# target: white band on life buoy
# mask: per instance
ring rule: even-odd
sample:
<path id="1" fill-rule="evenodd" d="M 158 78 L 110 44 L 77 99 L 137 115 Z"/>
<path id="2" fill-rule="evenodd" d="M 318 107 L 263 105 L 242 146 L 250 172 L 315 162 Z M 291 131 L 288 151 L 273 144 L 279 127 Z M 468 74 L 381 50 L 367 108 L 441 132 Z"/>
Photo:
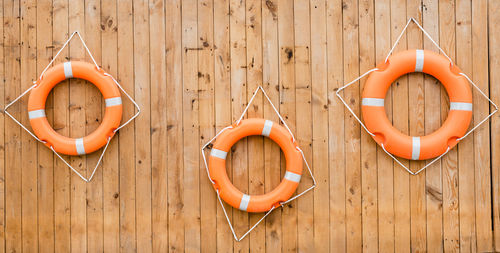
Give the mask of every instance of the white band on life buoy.
<path id="1" fill-rule="evenodd" d="M 420 155 L 420 137 L 412 137 L 412 160 L 418 160 Z"/>

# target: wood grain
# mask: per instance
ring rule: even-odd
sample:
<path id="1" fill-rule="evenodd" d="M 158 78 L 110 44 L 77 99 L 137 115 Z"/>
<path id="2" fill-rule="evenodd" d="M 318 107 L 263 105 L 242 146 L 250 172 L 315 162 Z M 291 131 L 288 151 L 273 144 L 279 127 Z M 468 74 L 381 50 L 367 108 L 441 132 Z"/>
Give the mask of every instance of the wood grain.
<path id="1" fill-rule="evenodd" d="M 446 155 L 417 176 L 412 176 L 385 154 L 338 99 L 335 94 L 338 88 L 382 62 L 410 17 L 417 19 L 461 70 L 496 102 L 500 97 L 498 69 L 500 56 L 499 1 L 442 0 L 126 0 L 2 0 L 0 6 L 0 35 L 0 105 L 5 106 L 33 83 L 73 31 L 80 31 L 97 62 L 106 72 L 112 74 L 141 107 L 141 114 L 113 138 L 92 182 L 86 184 L 44 145 L 39 143 L 7 117 L 0 117 L 0 252 L 200 252 L 443 252 L 500 252 L 500 191 L 498 114 L 462 141 Z M 289 126 L 316 176 L 317 186 L 313 191 L 275 211 L 242 242 L 235 241 L 205 170 L 200 151 L 202 146 L 219 131 L 237 120 L 258 86 L 262 86 Z M 449 101 L 446 91 L 433 76 L 413 72 L 396 80 L 388 91 L 385 101 L 386 114 L 395 127 L 404 133 L 415 136 L 429 134 L 439 128 L 448 115 Z M 275 188 L 284 176 L 286 160 L 276 143 L 262 135 L 241 139 L 232 149 L 227 160 L 227 175 L 241 191 L 250 194 L 263 194 Z M 103 119 L 105 106 L 98 88 L 85 81 L 72 78 L 56 86 L 47 99 L 46 116 L 55 130 L 64 136 L 81 137 L 94 131 Z M 414 24 L 410 25 L 393 52 L 420 48 L 439 51 Z M 239 237 L 264 215 L 248 214 L 224 204 Z M 263 95 L 258 93 L 244 118 L 259 117 L 279 122 L 279 118 Z M 99 151 L 85 156 L 62 157 L 88 177 L 99 157 Z M 91 59 L 76 37 L 54 62 Z M 365 78 L 340 93 L 358 116 Z M 494 109 L 479 92 L 474 91 L 473 127 Z M 25 96 L 8 111 L 30 129 Z M 123 122 L 135 114 L 134 105 L 123 96 Z M 297 193 L 308 188 L 313 182 L 305 168 Z M 401 161 L 415 172 L 430 161 Z"/>

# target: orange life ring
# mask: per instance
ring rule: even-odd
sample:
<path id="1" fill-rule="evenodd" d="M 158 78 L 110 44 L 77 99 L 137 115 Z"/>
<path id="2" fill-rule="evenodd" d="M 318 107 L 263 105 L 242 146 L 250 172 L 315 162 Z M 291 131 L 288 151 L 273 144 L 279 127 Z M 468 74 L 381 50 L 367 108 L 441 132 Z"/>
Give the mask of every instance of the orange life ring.
<path id="1" fill-rule="evenodd" d="M 278 124 L 268 120 L 254 118 L 243 120 L 238 124 L 220 134 L 213 145 L 209 159 L 209 168 L 210 176 L 214 184 L 214 188 L 219 191 L 221 198 L 230 205 L 241 210 L 249 212 L 264 212 L 269 210 L 273 207 L 279 206 L 281 202 L 288 200 L 294 193 L 300 181 L 302 173 L 302 158 L 301 154 L 296 147 L 296 143 L 292 141 L 292 137 L 286 129 Z M 238 190 L 231 182 L 226 173 L 226 156 L 232 146 L 239 140 L 245 137 L 254 135 L 260 135 L 267 136 L 278 144 L 283 151 L 286 159 L 286 172 L 283 179 L 279 185 L 272 191 L 262 195 L 247 195 Z"/>
<path id="2" fill-rule="evenodd" d="M 450 64 L 449 60 L 443 56 L 434 52 L 425 50 L 407 50 L 391 56 L 386 63 L 381 63 L 376 71 L 372 72 L 366 81 L 362 95 L 362 115 L 367 129 L 376 136 L 372 136 L 377 143 L 382 146 L 390 153 L 403 158 L 415 160 L 424 160 L 439 156 L 458 143 L 458 139 L 465 134 L 471 121 L 472 113 L 472 93 L 466 78 L 459 74 L 461 70 L 454 65 Z M 433 76 L 443 84 L 448 94 L 450 103 L 450 110 L 447 118 L 439 129 L 429 135 L 412 137 L 402 133 L 395 128 L 388 119 L 384 107 L 384 99 L 388 89 L 395 80 L 401 76 L 411 72 L 423 72 Z"/>
<path id="3" fill-rule="evenodd" d="M 120 125 L 122 114 L 122 104 L 120 92 L 118 88 L 111 78 L 105 75 L 103 71 L 91 63 L 76 61 L 72 61 L 59 64 L 47 70 L 41 79 L 37 81 L 37 86 L 31 90 L 28 102 L 28 110 L 30 122 L 34 132 L 39 139 L 46 142 L 45 145 L 53 148 L 56 152 L 68 155 L 84 155 L 96 151 L 105 145 L 108 139 L 114 135 L 114 130 Z M 105 100 L 106 105 L 105 114 L 99 127 L 93 132 L 85 137 L 76 139 L 63 136 L 56 132 L 50 125 L 45 115 L 45 105 L 48 95 L 55 85 L 68 78 L 78 78 L 86 80 L 94 84 L 101 92 Z"/>

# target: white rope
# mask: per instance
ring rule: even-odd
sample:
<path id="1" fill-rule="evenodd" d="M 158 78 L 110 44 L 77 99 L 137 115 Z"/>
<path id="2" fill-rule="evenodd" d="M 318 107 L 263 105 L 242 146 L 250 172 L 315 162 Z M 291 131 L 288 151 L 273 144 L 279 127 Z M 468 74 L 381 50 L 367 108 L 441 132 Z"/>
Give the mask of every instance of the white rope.
<path id="1" fill-rule="evenodd" d="M 355 83 L 367 75 L 374 71 L 378 70 L 378 68 L 374 68 L 370 70 L 369 70 L 354 80 L 347 84 L 341 87 L 336 91 L 336 95 L 342 102 L 349 111 L 359 123 L 365 130 L 368 133 L 372 136 L 376 136 L 374 134 L 369 131 L 365 125 L 360 119 L 348 105 L 344 100 L 339 93 L 346 88 Z"/>
<path id="2" fill-rule="evenodd" d="M 264 220 L 272 211 L 276 209 L 274 206 L 246 232 L 242 236 L 238 238 L 235 232 L 226 210 L 222 201 L 220 197 L 219 191 L 220 190 L 216 189 L 216 193 L 220 204 L 223 210 L 225 216 L 234 238 L 238 242 L 245 238 L 248 234 Z M 236 122 L 237 126 L 243 118 L 254 99 L 258 91 L 261 90 L 264 95 L 269 102 L 281 121 L 292 137 L 292 141 L 295 142 L 295 139 L 293 134 L 280 114 L 270 99 L 265 91 L 261 85 L 255 91 L 249 102 L 238 120 Z M 313 185 L 307 189 L 286 201 L 279 203 L 281 207 L 290 202 L 310 191 L 316 187 L 316 180 L 302 150 L 297 146 L 296 149 L 300 152 L 305 163 L 309 173 L 313 181 Z M 211 178 L 205 153 L 205 149 L 223 132 L 228 129 L 233 128 L 233 126 L 229 126 L 224 128 L 220 131 L 209 141 L 201 148 L 201 151 L 207 175 L 211 183 L 215 186 L 215 182 Z"/>
<path id="3" fill-rule="evenodd" d="M 54 150 L 53 146 L 50 146 L 50 148 L 58 157 L 59 158 L 74 172 L 83 180 L 88 183 L 89 182 L 91 181 L 97 169 L 102 161 L 104 155 L 111 140 L 111 137 L 108 137 L 108 139 L 106 145 L 105 145 L 103 150 L 95 167 L 92 172 L 91 176 L 88 179 L 86 178 L 79 172 L 70 165 L 59 153 Z"/>
<path id="4" fill-rule="evenodd" d="M 48 69 L 59 55 L 72 39 L 76 33 L 85 48 L 91 59 L 99 71 L 100 69 L 100 68 L 89 49 L 84 41 L 82 37 L 78 31 L 76 31 L 72 33 L 68 39 L 63 45 L 59 51 L 56 54 L 45 68 L 41 73 L 39 79 L 41 80 L 43 76 L 43 75 Z"/>
<path id="5" fill-rule="evenodd" d="M 393 46 L 386 57 L 384 62 L 386 62 L 389 60 L 388 59 L 394 50 L 396 46 L 399 42 L 403 35 L 407 29 L 410 23 L 413 21 L 424 34 L 440 51 L 449 61 L 453 66 L 454 64 L 452 60 L 444 51 L 433 39 L 424 29 L 414 18 L 410 18 L 406 24 L 404 28 L 398 37 Z"/>
<path id="6" fill-rule="evenodd" d="M 110 77 L 115 83 L 118 87 L 127 97 L 134 105 L 137 110 L 137 111 L 134 116 L 129 119 L 124 123 L 113 131 L 115 133 L 122 128 L 128 124 L 133 120 L 139 115 L 141 111 L 140 108 L 136 102 L 122 87 L 116 80 L 113 76 L 107 73 L 104 73 L 104 75 Z"/>
<path id="7" fill-rule="evenodd" d="M 458 73 L 463 76 L 464 76 L 475 89 L 479 91 L 482 96 L 486 98 L 489 102 L 490 103 L 494 106 L 495 110 L 482 120 L 470 130 L 463 136 L 457 139 L 459 141 L 460 141 L 466 137 L 471 133 L 474 131 L 481 125 L 485 122 L 493 115 L 498 111 L 498 108 L 496 104 L 480 89 L 479 88 L 465 73 Z"/>
<path id="8" fill-rule="evenodd" d="M 76 33 L 93 62 L 99 71 L 100 68 L 83 39 L 79 32 L 75 30 L 70 36 L 53 58 L 45 68 L 40 75 L 39 79 L 41 80 L 44 74 L 47 70 L 53 63 L 63 50 L 69 43 Z M 59 158 L 74 172 L 83 180 L 86 182 L 90 182 L 92 179 L 97 169 L 102 161 L 104 155 L 111 140 L 109 136 L 107 142 L 91 175 L 88 179 L 86 178 L 69 164 L 58 152 L 57 153 L 51 145 L 50 148 L 56 155 Z M 34 138 L 38 141 L 44 144 L 48 142 L 41 140 L 14 117 L 6 110 L 29 92 L 38 85 L 35 81 L 34 84 L 6 106 L 3 111 L 7 115 L 16 123 L 20 126 Z M 107 73 L 104 73 L 105 76 L 109 76 L 115 83 L 122 92 L 127 96 L 129 100 L 133 103 L 137 110 L 136 114 L 116 129 L 113 130 L 113 134 L 128 124 L 137 117 L 140 113 L 140 108 L 136 102 L 132 98 L 122 87 L 115 79 L 114 77 Z"/>
<path id="9" fill-rule="evenodd" d="M 414 18 L 410 18 L 408 21 L 389 52 L 385 60 L 386 63 L 388 59 L 393 52 L 396 46 L 399 42 L 411 22 L 414 22 L 418 27 L 426 36 L 440 51 L 450 62 L 453 66 L 454 64 L 451 59 L 444 51 L 432 38 L 424 29 Z M 344 105 L 369 135 L 376 136 L 369 131 L 365 125 L 344 100 L 339 93 L 344 89 L 355 83 L 370 73 L 379 69 L 373 68 L 347 84 L 339 88 L 336 93 L 337 97 L 341 100 Z M 471 84 L 474 88 L 478 90 L 483 97 L 484 97 L 494 106 L 495 110 L 482 120 L 475 126 L 463 136 L 457 139 L 458 142 L 466 137 L 475 130 L 481 125 L 485 122 L 494 114 L 498 111 L 497 105 L 464 73 L 458 73 L 465 77 Z M 407 171 L 412 175 L 417 175 L 426 168 L 442 157 L 449 152 L 450 148 L 448 146 L 445 152 L 434 159 L 425 166 L 416 172 L 411 171 L 409 168 L 402 163 L 394 156 L 386 150 L 383 144 L 381 144 L 382 149 L 394 160 Z"/>

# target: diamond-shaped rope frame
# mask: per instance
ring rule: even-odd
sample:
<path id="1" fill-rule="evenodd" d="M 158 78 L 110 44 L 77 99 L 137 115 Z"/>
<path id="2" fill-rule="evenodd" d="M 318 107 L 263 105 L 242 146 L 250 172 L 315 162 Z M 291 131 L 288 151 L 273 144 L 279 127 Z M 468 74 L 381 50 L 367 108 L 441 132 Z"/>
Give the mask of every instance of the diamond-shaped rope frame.
<path id="1" fill-rule="evenodd" d="M 272 107 L 274 111 L 278 116 L 280 120 L 283 124 L 292 137 L 292 141 L 295 142 L 295 138 L 292 132 L 270 99 L 265 91 L 262 86 L 258 86 L 246 107 L 242 113 L 239 119 L 236 121 L 236 125 L 240 125 L 239 124 L 245 115 L 257 94 L 259 90 L 263 93 L 265 97 Z M 273 211 L 277 208 L 273 206 L 270 210 L 266 212 L 264 216 L 260 219 L 246 232 L 239 238 L 237 236 L 235 232 L 232 224 L 229 218 L 226 210 L 222 201 L 218 190 L 216 190 L 217 197 L 220 204 L 223 210 L 226 219 L 233 235 L 235 240 L 239 242 L 243 239 L 256 227 Z M 311 169 L 308 163 L 302 150 L 297 146 L 296 148 L 301 154 L 304 162 L 313 181 L 313 184 L 307 189 L 285 201 L 280 203 L 280 207 L 282 207 L 286 204 L 298 198 L 316 187 L 316 181 L 314 177 Z M 201 148 L 201 154 L 202 154 L 208 178 L 212 184 L 215 184 L 213 180 L 211 179 L 205 154 L 205 149 L 223 132 L 234 127 L 231 125 L 226 127 L 221 130 L 209 141 Z"/>
<path id="2" fill-rule="evenodd" d="M 440 51 L 450 62 L 453 66 L 454 64 L 450 57 L 443 50 L 414 18 L 410 18 L 406 24 L 406 25 L 392 47 L 385 59 L 386 63 L 396 46 L 399 42 L 411 22 L 415 23 L 418 27 L 424 34 Z M 344 105 L 364 129 L 366 132 L 372 136 L 376 136 L 369 131 L 365 125 L 349 106 L 345 101 L 340 94 L 341 91 L 355 83 L 369 74 L 374 71 L 378 70 L 378 68 L 373 68 L 361 75 L 357 78 L 341 87 L 336 91 L 336 95 L 341 101 Z M 485 122 L 493 115 L 498 111 L 498 106 L 475 84 L 464 72 L 458 73 L 465 77 L 468 81 L 482 96 L 486 98 L 489 102 L 495 109 L 487 116 L 466 133 L 465 135 L 457 139 L 458 142 L 466 137 L 475 130 L 481 125 Z M 406 166 L 393 155 L 386 150 L 383 144 L 380 145 L 387 155 L 388 155 L 408 172 L 412 175 L 417 175 L 443 156 L 449 152 L 450 148 L 449 145 L 446 151 L 437 157 L 432 160 L 420 169 L 418 171 L 414 172 Z"/>
<path id="3" fill-rule="evenodd" d="M 77 170 L 70 165 L 58 152 L 57 153 L 51 145 L 50 149 L 56 154 L 56 156 L 60 159 L 75 173 L 83 180 L 87 183 L 91 181 L 97 169 L 102 161 L 103 157 L 112 138 L 113 137 L 108 137 L 107 143 L 105 145 L 97 163 L 90 176 L 91 177 L 86 178 Z M 41 80 L 44 74 L 47 70 L 53 63 L 62 51 L 69 43 L 75 35 L 77 35 L 85 48 L 91 59 L 99 71 L 101 69 L 95 60 L 92 54 L 78 31 L 74 31 L 71 35 L 61 48 L 42 72 L 38 80 Z M 20 99 L 28 93 L 34 88 L 38 85 L 36 81 L 34 81 L 32 86 L 26 90 L 20 95 L 6 106 L 3 111 L 8 116 L 16 123 L 20 126 L 34 138 L 38 141 L 45 144 L 46 141 L 41 140 L 33 133 L 13 116 L 7 111 L 9 107 L 16 103 Z M 136 107 L 137 111 L 131 118 L 114 130 L 114 134 L 115 133 L 122 128 L 128 124 L 137 117 L 140 113 L 140 108 L 136 102 L 123 88 L 117 81 L 113 76 L 108 73 L 104 72 L 104 75 L 110 77 L 118 87 Z"/>

